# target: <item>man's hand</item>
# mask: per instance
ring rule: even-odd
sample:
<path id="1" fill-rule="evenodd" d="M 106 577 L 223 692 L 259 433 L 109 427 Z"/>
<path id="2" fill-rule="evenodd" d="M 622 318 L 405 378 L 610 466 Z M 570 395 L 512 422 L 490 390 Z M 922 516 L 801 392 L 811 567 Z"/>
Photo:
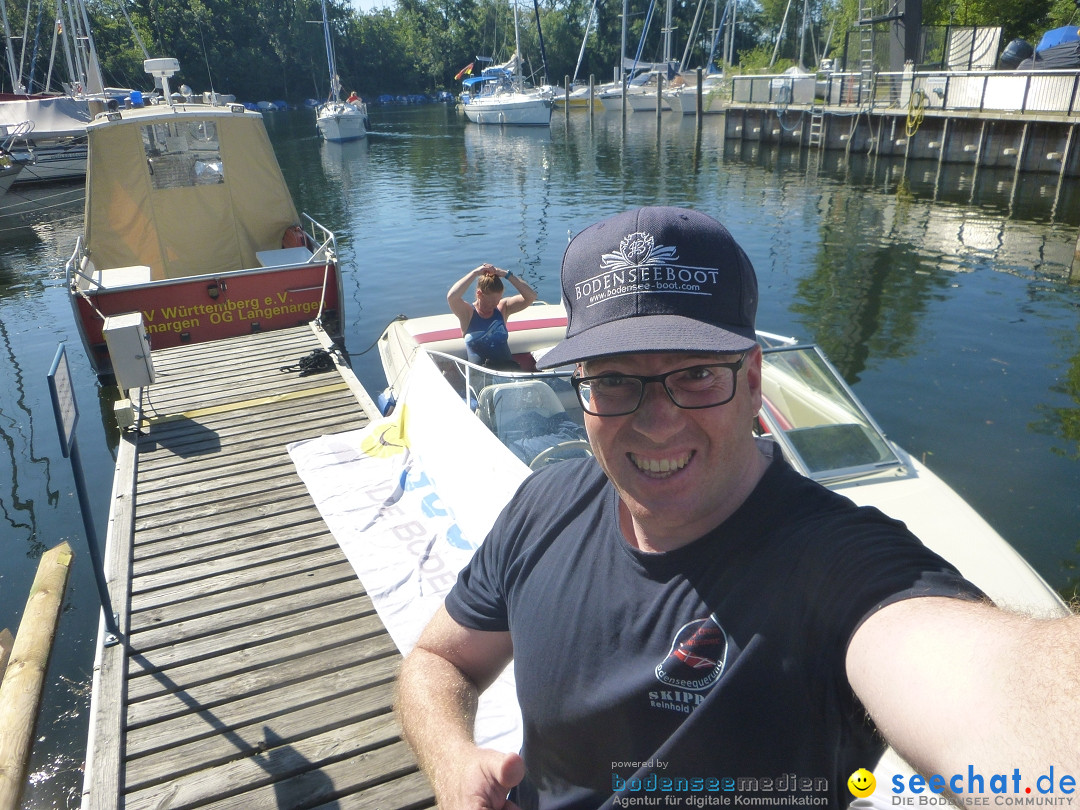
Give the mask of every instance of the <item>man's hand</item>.
<path id="1" fill-rule="evenodd" d="M 490 749 L 477 749 L 475 758 L 472 763 L 454 775 L 454 783 L 450 785 L 451 779 L 443 780 L 443 784 L 435 786 L 440 810 L 520 810 L 516 804 L 507 800 L 507 793 L 522 781 L 525 771 L 524 762 L 518 754 L 500 752 Z"/>

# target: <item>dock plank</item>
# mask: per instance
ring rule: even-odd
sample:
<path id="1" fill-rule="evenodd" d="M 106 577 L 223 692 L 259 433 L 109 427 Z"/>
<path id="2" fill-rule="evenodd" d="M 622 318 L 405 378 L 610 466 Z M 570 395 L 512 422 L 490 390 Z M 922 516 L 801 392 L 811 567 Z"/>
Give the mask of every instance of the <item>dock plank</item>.
<path id="1" fill-rule="evenodd" d="M 302 377 L 289 366 L 329 342 L 307 326 L 154 352 L 155 383 L 140 392 L 140 431 L 123 436 L 106 557 L 124 643 L 99 649 L 91 711 L 90 752 L 83 794 L 85 810 L 160 808 L 384 808 L 394 810 L 435 806 L 431 789 L 402 740 L 392 712 L 393 686 L 401 656 L 294 469 L 286 448 L 290 442 L 363 427 L 376 414 L 370 399 L 348 368 Z"/>

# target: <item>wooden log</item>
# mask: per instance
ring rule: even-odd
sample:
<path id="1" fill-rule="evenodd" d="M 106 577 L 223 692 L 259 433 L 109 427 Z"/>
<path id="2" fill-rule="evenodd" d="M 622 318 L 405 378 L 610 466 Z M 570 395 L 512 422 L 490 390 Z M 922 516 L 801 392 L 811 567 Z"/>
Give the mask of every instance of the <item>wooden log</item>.
<path id="1" fill-rule="evenodd" d="M 14 641 L 14 639 L 9 629 L 5 628 L 0 629 L 0 680 L 2 680 Z"/>
<path id="2" fill-rule="evenodd" d="M 0 810 L 17 810 L 24 787 L 27 767 L 50 654 L 58 623 L 72 558 L 70 546 L 65 542 L 46 552 L 41 558 L 0 689 Z"/>

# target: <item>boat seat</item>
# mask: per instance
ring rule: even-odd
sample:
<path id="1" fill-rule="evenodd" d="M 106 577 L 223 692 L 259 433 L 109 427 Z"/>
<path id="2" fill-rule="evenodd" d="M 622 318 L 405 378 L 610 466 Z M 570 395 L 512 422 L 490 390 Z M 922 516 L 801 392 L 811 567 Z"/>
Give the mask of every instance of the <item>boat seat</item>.
<path id="1" fill-rule="evenodd" d="M 313 263 L 313 254 L 307 247 L 291 247 L 256 252 L 256 257 L 261 267 L 293 266 Z"/>
<path id="2" fill-rule="evenodd" d="M 539 380 L 521 380 L 513 382 L 496 384 L 483 388 L 478 395 L 477 415 L 515 455 L 527 464 L 541 451 L 561 442 L 585 438 L 584 431 L 565 410 L 559 396 L 546 382 Z"/>
<path id="3" fill-rule="evenodd" d="M 151 267 L 143 265 L 94 269 L 91 277 L 102 289 L 115 289 L 149 283 L 153 280 Z"/>
<path id="4" fill-rule="evenodd" d="M 565 410 L 558 397 L 545 382 L 538 380 L 523 380 L 486 386 L 479 392 L 477 412 L 483 422 L 505 441 L 504 434 L 511 432 L 525 433 L 526 425 L 519 424 L 530 418 L 546 419 Z"/>

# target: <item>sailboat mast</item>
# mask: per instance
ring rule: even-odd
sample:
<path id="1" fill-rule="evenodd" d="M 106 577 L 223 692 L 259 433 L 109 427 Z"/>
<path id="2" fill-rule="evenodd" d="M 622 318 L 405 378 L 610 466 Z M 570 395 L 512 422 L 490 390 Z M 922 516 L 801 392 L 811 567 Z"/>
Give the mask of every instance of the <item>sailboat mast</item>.
<path id="1" fill-rule="evenodd" d="M 534 11 L 537 28 L 538 41 L 541 55 L 542 67 L 543 84 L 546 85 L 550 84 L 548 75 L 548 71 L 545 48 L 540 20 L 539 6 L 538 4 L 539 0 L 533 0 Z"/>
<path id="2" fill-rule="evenodd" d="M 518 15 L 517 0 L 512 0 L 513 6 L 513 11 L 515 38 L 515 74 L 518 86 L 520 89 L 522 81 L 520 42 L 519 34 Z"/>
<path id="3" fill-rule="evenodd" d="M 3 30 L 6 44 L 8 67 L 13 86 L 13 92 L 17 93 L 21 93 L 25 92 L 25 88 L 20 85 L 16 68 L 12 42 L 6 8 L 6 2 L 0 2 L 0 16 L 2 16 Z"/>
<path id="4" fill-rule="evenodd" d="M 671 36 L 673 32 L 672 25 L 672 10 L 673 0 L 667 0 L 665 12 L 665 22 L 663 30 L 663 37 L 664 41 L 663 52 L 663 58 L 665 65 L 665 70 L 671 61 Z"/>
<path id="5" fill-rule="evenodd" d="M 584 53 L 589 34 L 594 22 L 595 17 L 597 0 L 592 0 L 590 11 L 587 19 L 581 46 L 574 73 L 572 83 L 576 83 L 581 64 L 583 60 Z"/>
<path id="6" fill-rule="evenodd" d="M 618 67 L 618 79 L 621 85 L 625 86 L 624 75 L 624 64 L 626 56 L 628 9 L 628 0 L 623 0 L 622 11 L 621 40 L 620 59 Z"/>
<path id="7" fill-rule="evenodd" d="M 339 101 L 339 80 L 337 74 L 326 4 L 326 0 L 322 0 L 321 5 L 325 44 L 327 55 L 330 85 L 330 92 L 328 100 Z"/>

